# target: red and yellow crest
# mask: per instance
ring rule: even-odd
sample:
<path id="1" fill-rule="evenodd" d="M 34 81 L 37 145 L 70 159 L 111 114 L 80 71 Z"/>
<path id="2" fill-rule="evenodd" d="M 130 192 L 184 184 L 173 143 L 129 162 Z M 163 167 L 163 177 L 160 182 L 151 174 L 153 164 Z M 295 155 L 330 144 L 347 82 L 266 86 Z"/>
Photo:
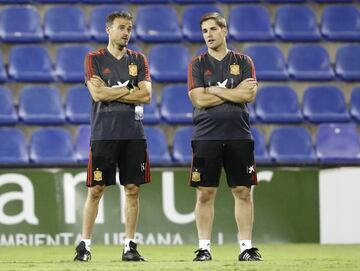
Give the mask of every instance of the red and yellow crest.
<path id="1" fill-rule="evenodd" d="M 128 66 L 129 70 L 129 75 L 132 76 L 137 76 L 138 74 L 138 72 L 137 65 L 131 64 Z"/>
<path id="2" fill-rule="evenodd" d="M 230 74 L 235 75 L 239 75 L 240 73 L 240 66 L 236 64 L 232 64 L 231 66 L 230 64 Z"/>

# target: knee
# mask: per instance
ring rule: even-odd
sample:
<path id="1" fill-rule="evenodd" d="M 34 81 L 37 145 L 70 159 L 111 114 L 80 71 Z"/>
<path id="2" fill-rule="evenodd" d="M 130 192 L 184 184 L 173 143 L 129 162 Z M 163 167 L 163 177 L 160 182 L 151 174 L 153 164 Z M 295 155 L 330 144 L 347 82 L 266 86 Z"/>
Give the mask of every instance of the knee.
<path id="1" fill-rule="evenodd" d="M 202 190 L 198 190 L 198 195 L 197 199 L 199 203 L 204 204 L 206 204 L 214 200 L 215 194 L 215 190 L 209 189 L 200 189 Z"/>
<path id="2" fill-rule="evenodd" d="M 133 199 L 137 199 L 139 194 L 140 190 L 139 186 L 131 184 L 132 185 L 127 185 L 125 188 L 125 193 L 127 198 Z"/>
<path id="3" fill-rule="evenodd" d="M 245 187 L 237 187 L 233 189 L 233 193 L 235 198 L 240 200 L 247 201 L 251 200 L 251 188 Z"/>

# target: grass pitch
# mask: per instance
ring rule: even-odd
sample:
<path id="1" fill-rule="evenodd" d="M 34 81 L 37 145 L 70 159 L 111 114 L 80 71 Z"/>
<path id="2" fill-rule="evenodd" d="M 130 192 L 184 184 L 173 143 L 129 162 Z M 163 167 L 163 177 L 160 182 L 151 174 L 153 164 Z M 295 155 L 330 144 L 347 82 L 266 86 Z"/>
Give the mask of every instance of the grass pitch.
<path id="1" fill-rule="evenodd" d="M 356 271 L 360 270 L 360 245 L 329 245 L 307 244 L 261 244 L 257 246 L 264 258 L 264 262 L 237 262 L 238 245 L 212 246 L 213 262 L 192 262 L 196 246 L 140 246 L 139 249 L 144 256 L 148 258 L 149 262 L 129 263 L 120 261 L 120 254 L 123 247 L 92 245 L 92 261 L 87 263 L 73 262 L 74 252 L 74 247 L 67 246 L 53 247 L 0 247 L 0 271 L 20 271 L 60 270 L 64 271 L 69 270 L 95 271 L 122 270 L 130 271 L 135 270 L 154 270 L 158 271 L 165 270 L 173 271 L 182 270 L 198 270 L 215 271 L 219 270 L 264 271 L 293 270 L 306 271 L 337 270 Z"/>

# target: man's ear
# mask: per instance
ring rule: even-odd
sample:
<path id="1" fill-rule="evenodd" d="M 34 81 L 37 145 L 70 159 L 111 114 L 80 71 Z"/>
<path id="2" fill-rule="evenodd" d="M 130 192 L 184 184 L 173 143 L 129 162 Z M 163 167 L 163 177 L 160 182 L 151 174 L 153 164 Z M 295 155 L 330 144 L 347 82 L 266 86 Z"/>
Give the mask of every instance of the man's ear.
<path id="1" fill-rule="evenodd" d="M 108 27 L 107 25 L 105 29 L 107 34 L 109 34 L 110 29 L 109 25 Z"/>

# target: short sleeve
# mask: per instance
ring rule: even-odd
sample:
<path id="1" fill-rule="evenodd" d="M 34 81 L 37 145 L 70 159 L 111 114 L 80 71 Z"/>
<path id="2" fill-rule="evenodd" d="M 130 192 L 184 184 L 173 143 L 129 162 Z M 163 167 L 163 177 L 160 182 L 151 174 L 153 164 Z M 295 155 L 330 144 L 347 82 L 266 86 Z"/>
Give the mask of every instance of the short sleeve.
<path id="1" fill-rule="evenodd" d="M 138 82 L 145 81 L 150 81 L 151 83 L 151 80 L 149 68 L 148 62 L 146 56 L 143 54 L 139 53 L 138 62 Z"/>
<path id="2" fill-rule="evenodd" d="M 188 91 L 189 91 L 195 88 L 201 87 L 205 87 L 205 86 L 203 78 L 201 71 L 200 61 L 200 57 L 197 57 L 189 63 L 188 68 L 188 75 L 187 79 Z"/>
<path id="3" fill-rule="evenodd" d="M 90 53 L 86 55 L 84 63 L 84 73 L 85 86 L 87 82 L 93 75 L 95 75 L 99 76 L 100 75 L 97 63 L 96 62 L 96 58 L 94 54 L 92 53 Z"/>
<path id="4" fill-rule="evenodd" d="M 256 79 L 256 74 L 254 64 L 252 60 L 249 56 L 245 56 L 243 63 L 243 80 L 247 79 L 248 78 L 252 78 Z"/>

